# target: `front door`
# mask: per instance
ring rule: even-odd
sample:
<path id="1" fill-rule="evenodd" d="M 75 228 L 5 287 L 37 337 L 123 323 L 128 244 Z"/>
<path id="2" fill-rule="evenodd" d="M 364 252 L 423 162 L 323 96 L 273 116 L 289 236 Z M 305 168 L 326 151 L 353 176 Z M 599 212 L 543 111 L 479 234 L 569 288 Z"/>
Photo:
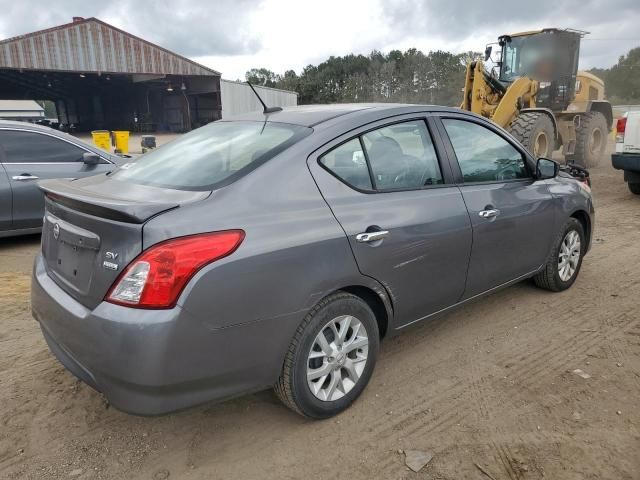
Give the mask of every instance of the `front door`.
<path id="1" fill-rule="evenodd" d="M 12 205 L 13 229 L 41 227 L 44 210 L 44 201 L 42 192 L 38 189 L 37 180 L 55 178 L 79 177 L 95 174 L 105 170 L 106 164 L 88 165 L 83 163 L 83 154 L 87 151 L 65 140 L 42 133 L 22 130 L 0 130 L 0 148 L 3 152 L 2 159 L 5 170 L 11 185 L 13 200 Z"/>
<path id="2" fill-rule="evenodd" d="M 544 182 L 536 182 L 532 175 L 533 166 L 529 164 L 525 153 L 495 129 L 469 119 L 455 118 L 443 118 L 442 122 L 457 162 L 460 188 L 470 215 L 473 229 L 473 245 L 465 294 L 465 299 L 533 272 L 543 264 L 550 250 L 554 220 L 553 200 Z"/>
<path id="3" fill-rule="evenodd" d="M 361 273 L 377 280 L 387 288 L 397 313 L 396 325 L 400 326 L 417 320 L 457 302 L 463 293 L 471 245 L 471 226 L 461 193 L 457 187 L 447 182 L 450 172 L 444 176 L 425 117 L 385 124 L 381 121 L 352 138 L 337 139 L 330 148 L 309 158 L 309 167 L 324 197 L 346 233 Z"/>

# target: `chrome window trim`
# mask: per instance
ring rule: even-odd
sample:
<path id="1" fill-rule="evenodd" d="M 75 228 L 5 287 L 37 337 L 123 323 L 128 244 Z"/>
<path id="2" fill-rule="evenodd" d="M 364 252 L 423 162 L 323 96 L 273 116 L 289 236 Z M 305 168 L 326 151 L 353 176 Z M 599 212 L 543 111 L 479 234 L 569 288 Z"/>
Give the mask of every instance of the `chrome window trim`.
<path id="1" fill-rule="evenodd" d="M 0 130 L 9 131 L 14 131 L 31 133 L 44 135 L 67 143 L 80 149 L 87 153 L 93 153 L 97 155 L 108 164 L 115 165 L 113 162 L 101 155 L 93 151 L 88 149 L 82 145 L 78 144 L 67 139 L 50 133 L 26 128 L 6 127 L 0 126 Z M 72 164 L 76 165 L 83 162 L 75 161 L 77 162 L 1 162 L 8 165 L 12 164 L 15 165 L 32 165 L 30 164 L 49 165 Z"/>

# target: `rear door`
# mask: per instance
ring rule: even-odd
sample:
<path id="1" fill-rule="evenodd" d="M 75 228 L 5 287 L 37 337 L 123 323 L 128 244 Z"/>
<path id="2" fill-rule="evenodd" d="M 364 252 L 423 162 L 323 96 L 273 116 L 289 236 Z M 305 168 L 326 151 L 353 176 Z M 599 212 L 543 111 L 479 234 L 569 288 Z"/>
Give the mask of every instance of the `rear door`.
<path id="1" fill-rule="evenodd" d="M 337 139 L 308 160 L 309 167 L 324 197 L 346 234 L 361 272 L 376 279 L 388 289 L 397 313 L 396 326 L 411 323 L 457 302 L 463 293 L 471 245 L 471 229 L 468 215 L 460 190 L 451 182 L 451 172 L 447 163 L 442 164 L 437 154 L 436 142 L 440 139 L 432 135 L 425 116 L 415 116 L 377 122 Z"/>
<path id="2" fill-rule="evenodd" d="M 13 229 L 41 227 L 44 211 L 44 201 L 42 192 L 37 187 L 37 180 L 56 178 L 79 177 L 96 174 L 108 170 L 111 164 L 105 160 L 99 165 L 87 165 L 83 163 L 83 155 L 87 150 L 66 140 L 44 133 L 32 131 L 3 129 L 0 133 L 0 148 L 3 152 L 2 161 L 10 183 L 13 197 L 12 205 Z"/>
<path id="3" fill-rule="evenodd" d="M 553 200 L 545 182 L 536 182 L 532 175 L 533 166 L 522 148 L 511 141 L 496 128 L 467 116 L 453 116 L 441 119 L 448 150 L 452 157 L 456 176 L 470 216 L 473 229 L 473 245 L 465 294 L 465 299 L 533 272 L 543 264 L 549 252 L 553 234 L 554 216 Z"/>
<path id="4" fill-rule="evenodd" d="M 0 151 L 0 236 L 3 230 L 11 230 L 12 218 L 12 201 L 11 188 L 8 177 L 2 164 L 2 157 Z"/>

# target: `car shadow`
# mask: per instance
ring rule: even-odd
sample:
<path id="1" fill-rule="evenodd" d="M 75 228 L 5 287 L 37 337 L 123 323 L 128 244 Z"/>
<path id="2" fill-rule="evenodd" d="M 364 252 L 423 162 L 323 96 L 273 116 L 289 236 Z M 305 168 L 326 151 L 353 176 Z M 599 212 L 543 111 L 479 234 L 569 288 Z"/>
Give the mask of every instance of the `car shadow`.
<path id="1" fill-rule="evenodd" d="M 10 237 L 0 238 L 0 250 L 10 249 L 14 248 L 31 247 L 37 246 L 41 240 L 41 234 L 33 234 L 16 236 Z"/>

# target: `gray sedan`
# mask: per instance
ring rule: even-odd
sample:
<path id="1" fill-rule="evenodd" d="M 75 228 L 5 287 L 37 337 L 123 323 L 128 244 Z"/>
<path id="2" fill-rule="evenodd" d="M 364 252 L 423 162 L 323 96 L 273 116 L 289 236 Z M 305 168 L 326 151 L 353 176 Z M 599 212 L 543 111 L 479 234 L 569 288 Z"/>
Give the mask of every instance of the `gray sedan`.
<path id="1" fill-rule="evenodd" d="M 27 123 L 0 120 L 0 237 L 36 233 L 41 230 L 44 211 L 44 197 L 37 185 L 37 179 L 45 179 L 71 177 L 80 177 L 102 173 L 113 169 L 125 160 L 89 145 L 72 136 L 50 128 Z"/>
<path id="2" fill-rule="evenodd" d="M 504 130 L 480 117 L 454 109 L 429 106 L 361 104 L 299 107 L 267 114 L 257 113 L 204 126 L 108 174 L 76 180 L 53 180 L 40 183 L 47 199 L 41 250 L 33 269 L 32 310 L 52 351 L 69 370 L 102 393 L 118 408 L 135 414 L 158 414 L 272 387 L 287 406 L 306 417 L 325 418 L 344 410 L 361 394 L 373 372 L 381 340 L 498 289 L 531 277 L 542 288 L 559 292 L 573 285 L 591 242 L 594 214 L 589 185 L 547 159 L 535 159 Z"/>

